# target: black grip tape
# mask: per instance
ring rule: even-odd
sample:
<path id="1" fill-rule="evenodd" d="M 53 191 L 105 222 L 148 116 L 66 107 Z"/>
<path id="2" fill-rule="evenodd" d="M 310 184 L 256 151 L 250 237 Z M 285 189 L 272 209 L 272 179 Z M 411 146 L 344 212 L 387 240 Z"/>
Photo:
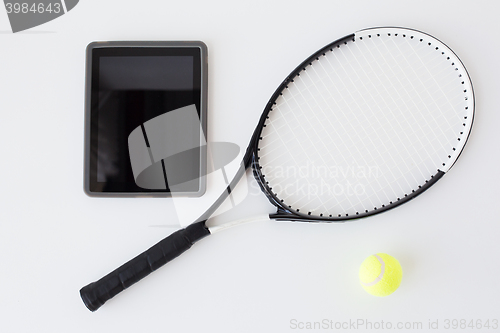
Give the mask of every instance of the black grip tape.
<path id="1" fill-rule="evenodd" d="M 152 247 L 99 280 L 84 287 L 80 290 L 80 294 L 83 301 L 89 310 L 95 311 L 107 301 L 122 291 L 181 254 L 190 248 L 194 243 L 210 234 L 209 230 L 205 225 L 205 221 L 201 221 L 193 224 L 170 235 Z"/>

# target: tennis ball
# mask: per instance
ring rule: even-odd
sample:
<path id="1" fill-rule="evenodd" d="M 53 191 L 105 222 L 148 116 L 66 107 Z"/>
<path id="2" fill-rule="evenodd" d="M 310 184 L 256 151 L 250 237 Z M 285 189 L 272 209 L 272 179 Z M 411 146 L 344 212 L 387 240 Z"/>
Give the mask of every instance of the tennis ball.
<path id="1" fill-rule="evenodd" d="M 402 278 L 402 268 L 399 262 L 393 257 L 384 253 L 380 253 L 369 256 L 361 265 L 359 273 L 360 283 L 367 292 L 375 296 L 383 297 L 392 294 L 400 285 Z"/>

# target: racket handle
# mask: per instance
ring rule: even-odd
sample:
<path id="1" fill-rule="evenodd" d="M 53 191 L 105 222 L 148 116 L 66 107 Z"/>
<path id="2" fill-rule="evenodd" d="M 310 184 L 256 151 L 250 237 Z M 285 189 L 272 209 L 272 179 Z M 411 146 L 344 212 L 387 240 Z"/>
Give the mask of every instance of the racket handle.
<path id="1" fill-rule="evenodd" d="M 201 221 L 193 224 L 185 228 L 175 232 L 152 247 L 99 280 L 84 287 L 80 290 L 80 294 L 83 301 L 89 310 L 95 311 L 107 301 L 122 291 L 181 254 L 187 250 L 197 241 L 211 234 L 205 225 L 205 221 Z"/>

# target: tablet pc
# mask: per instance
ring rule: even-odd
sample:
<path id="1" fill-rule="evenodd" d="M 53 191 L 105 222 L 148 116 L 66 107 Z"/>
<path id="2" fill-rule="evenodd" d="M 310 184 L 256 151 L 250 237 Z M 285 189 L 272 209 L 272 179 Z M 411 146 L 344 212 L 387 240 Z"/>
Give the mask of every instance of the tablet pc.
<path id="1" fill-rule="evenodd" d="M 88 45 L 86 55 L 86 77 L 84 191 L 89 196 L 133 197 L 148 196 L 168 197 L 173 194 L 184 196 L 201 196 L 205 191 L 206 150 L 201 148 L 206 144 L 207 106 L 207 46 L 202 42 L 168 41 L 138 41 L 134 42 L 94 42 Z M 184 173 L 179 177 L 178 172 Z"/>

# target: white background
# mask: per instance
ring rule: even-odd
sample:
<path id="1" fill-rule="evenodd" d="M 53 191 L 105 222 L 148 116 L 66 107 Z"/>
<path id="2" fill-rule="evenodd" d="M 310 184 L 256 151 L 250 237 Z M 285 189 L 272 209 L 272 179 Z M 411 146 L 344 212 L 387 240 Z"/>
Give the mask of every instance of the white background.
<path id="1" fill-rule="evenodd" d="M 294 332 L 289 321 L 354 321 L 361 319 L 377 322 L 422 322 L 425 332 L 429 321 L 438 321 L 443 332 L 446 319 L 500 320 L 500 291 L 499 140 L 499 1 L 182 1 L 115 1 L 82 0 L 73 10 L 58 19 L 25 32 L 12 35 L 5 10 L 0 9 L 0 200 L 0 332 Z M 83 191 L 84 59 L 86 44 L 98 40 L 202 40 L 209 46 L 209 128 L 211 141 L 230 141 L 244 148 L 271 93 L 297 64 L 325 44 L 363 28 L 388 25 L 415 28 L 440 38 L 458 54 L 471 74 L 476 96 L 476 116 L 472 134 L 463 154 L 453 169 L 424 195 L 392 211 L 359 221 L 340 224 L 312 224 L 259 222 L 224 231 L 199 242 L 190 251 L 116 297 L 93 314 L 85 308 L 78 291 L 174 231 L 177 217 L 169 199 L 112 199 L 88 198 Z M 382 251 L 399 258 L 405 274 L 399 291 L 384 299 L 370 296 L 358 285 L 358 267 L 366 256 Z M 238 216 L 274 210 L 250 181 L 252 195 L 230 215 Z"/>

